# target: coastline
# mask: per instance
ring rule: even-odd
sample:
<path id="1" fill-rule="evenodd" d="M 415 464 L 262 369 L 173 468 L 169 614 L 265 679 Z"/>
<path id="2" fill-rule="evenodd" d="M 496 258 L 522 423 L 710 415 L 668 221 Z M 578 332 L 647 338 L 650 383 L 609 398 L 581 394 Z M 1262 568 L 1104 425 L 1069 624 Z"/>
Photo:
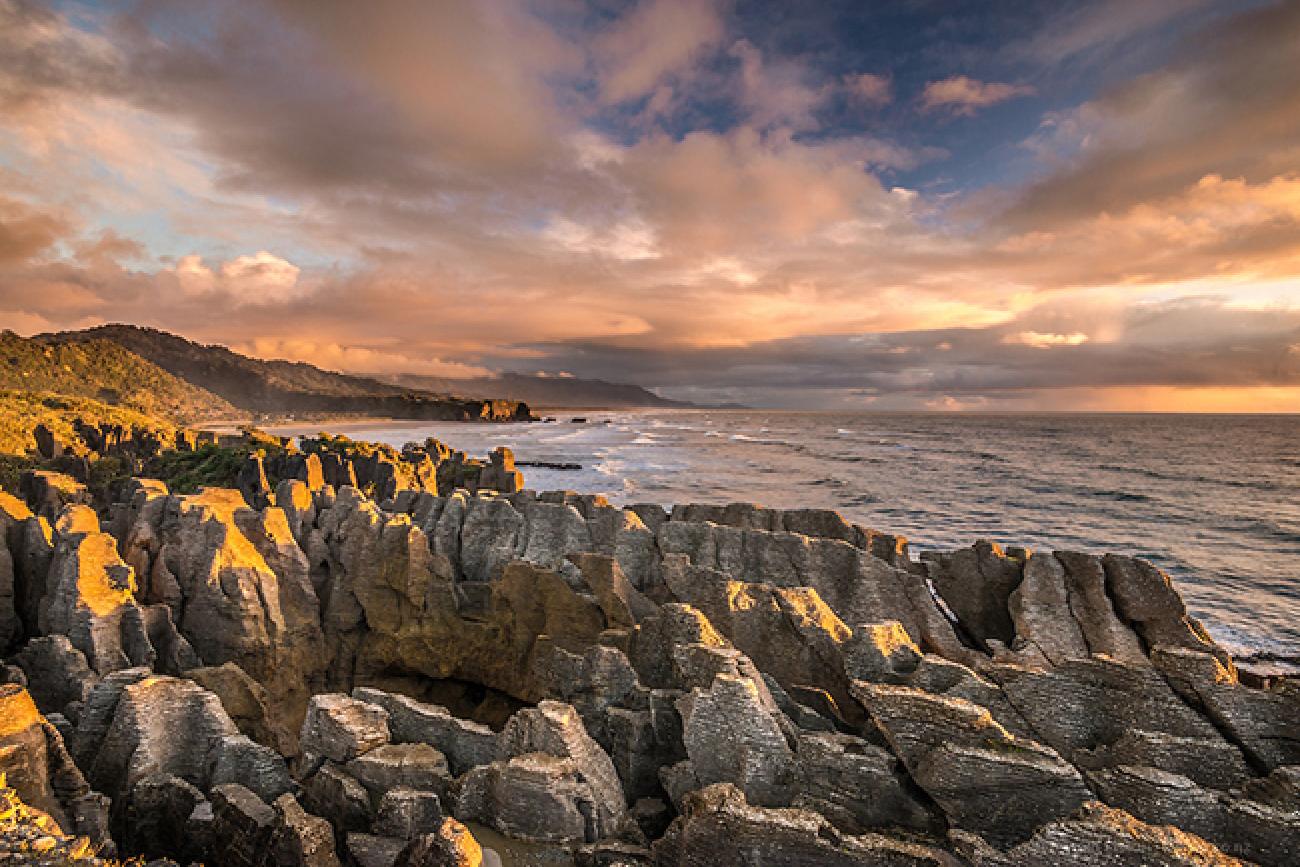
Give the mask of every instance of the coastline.
<path id="1" fill-rule="evenodd" d="M 331 841 L 358 863 L 394 863 L 424 828 L 461 842 L 528 852 L 571 867 L 605 855 L 631 865 L 741 864 L 755 846 L 780 854 L 781 863 L 1082 864 L 1102 852 L 1125 852 L 1125 863 L 1189 864 L 1188 851 L 1223 861 L 1227 851 L 1264 865 L 1285 865 L 1300 819 L 1288 782 L 1300 761 L 1300 738 L 1286 736 L 1300 710 L 1300 681 L 1244 669 L 1189 616 L 1174 582 L 1135 557 L 970 546 L 913 559 L 904 540 L 818 510 L 691 504 L 619 508 L 594 495 L 376 489 L 377 500 L 326 475 L 374 473 L 389 459 L 362 451 L 280 466 L 276 486 L 176 496 L 154 482 L 127 487 L 101 529 L 84 487 L 45 475 L 25 479 L 26 504 L 0 496 L 5 515 L 33 508 L 54 521 L 56 550 L 46 585 L 78 615 L 13 657 L 24 681 L 0 698 L 30 705 L 22 731 L 42 732 L 0 758 L 47 767 L 65 732 L 98 790 L 122 808 L 75 813 L 66 780 L 83 772 L 65 765 L 61 784 L 11 773 L 17 795 L 124 847 L 222 863 L 271 839 Z M 102 756 L 153 756 L 147 776 Z M 31 564 L 39 537 L 26 534 L 10 556 Z M 212 818 L 202 834 L 185 833 L 197 805 Z M 269 599 L 278 599 L 282 627 L 263 629 Z M 111 592 L 114 569 L 139 576 L 129 589 Z M 173 621 L 167 598 L 179 590 L 183 614 Z"/>

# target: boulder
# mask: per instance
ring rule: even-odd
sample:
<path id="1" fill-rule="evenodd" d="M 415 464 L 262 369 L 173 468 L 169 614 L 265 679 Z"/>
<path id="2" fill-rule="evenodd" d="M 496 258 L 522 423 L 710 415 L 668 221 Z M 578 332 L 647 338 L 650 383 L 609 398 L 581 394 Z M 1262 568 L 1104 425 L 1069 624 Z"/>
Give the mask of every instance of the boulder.
<path id="1" fill-rule="evenodd" d="M 218 666 L 191 668 L 184 675 L 209 691 L 217 695 L 226 711 L 241 732 L 258 743 L 273 748 L 282 754 L 291 755 L 295 750 L 296 739 L 284 729 L 281 720 L 269 711 L 271 701 L 264 687 L 250 677 L 236 663 L 228 662 Z"/>
<path id="2" fill-rule="evenodd" d="M 345 763 L 389 742 L 388 713 L 381 707 L 339 694 L 314 695 L 308 705 L 300 739 L 300 747 L 307 756 L 326 758 L 338 763 Z"/>
<path id="3" fill-rule="evenodd" d="M 514 455 L 509 448 L 497 447 L 490 455 L 488 464 L 484 467 L 479 479 L 479 488 L 496 491 L 503 494 L 512 494 L 523 489 L 524 483 L 523 474 L 516 469 Z"/>
<path id="4" fill-rule="evenodd" d="M 83 653 L 74 647 L 66 635 L 50 635 L 32 639 L 14 656 L 14 662 L 24 673 L 33 698 L 44 714 L 63 713 L 72 705 L 84 704 L 99 678 L 90 668 Z"/>
<path id="5" fill-rule="evenodd" d="M 339 867 L 340 863 L 336 853 L 334 833 L 328 822 L 321 818 L 306 813 L 291 794 L 283 794 L 272 803 L 276 816 L 270 839 L 268 856 L 264 862 L 268 867 Z"/>
<path id="6" fill-rule="evenodd" d="M 438 793 L 406 788 L 395 788 L 384 792 L 379 800 L 373 829 L 377 834 L 411 840 L 438 829 L 445 818 Z"/>
<path id="7" fill-rule="evenodd" d="M 683 741 L 697 778 L 704 785 L 722 782 L 733 783 L 749 802 L 763 806 L 788 805 L 795 779 L 794 755 L 779 725 L 763 705 L 754 680 L 719 673 L 708 690 L 698 689 L 679 702 L 683 724 Z"/>
<path id="8" fill-rule="evenodd" d="M 557 701 L 543 701 L 537 707 L 520 710 L 511 717 L 501 735 L 500 743 L 503 755 L 510 756 L 541 753 L 574 760 L 583 776 L 601 797 L 596 807 L 608 815 L 600 821 L 613 822 L 625 812 L 626 805 L 617 773 L 608 755 L 588 734 L 580 717 L 572 706 Z"/>
<path id="9" fill-rule="evenodd" d="M 820 816 L 812 811 L 789 809 L 769 809 L 748 805 L 740 791 L 730 784 L 719 783 L 686 796 L 684 813 L 673 821 L 666 834 L 654 844 L 655 864 L 661 867 L 748 867 L 759 864 L 769 867 L 847 867 L 861 865 L 889 865 L 893 867 L 957 867 L 959 861 L 940 850 L 876 834 L 853 836 L 839 833 Z"/>
<path id="10" fill-rule="evenodd" d="M 213 822 L 211 839 L 212 843 L 212 861 L 225 867 L 260 867 L 264 864 L 277 819 L 277 813 L 254 793 L 236 783 L 216 787 L 212 792 Z"/>
<path id="11" fill-rule="evenodd" d="M 442 796 L 448 791 L 452 778 L 446 757 L 431 745 L 423 743 L 399 743 L 379 746 L 348 762 L 345 769 L 367 790 L 373 803 L 378 803 L 385 792 L 398 788 L 432 792 Z"/>
<path id="12" fill-rule="evenodd" d="M 382 708 L 388 713 L 388 722 L 392 739 L 397 744 L 430 744 L 444 755 L 453 776 L 459 776 L 474 767 L 487 764 L 499 758 L 501 749 L 499 736 L 486 726 L 456 717 L 442 707 L 416 701 L 410 698 L 359 686 L 352 695 L 357 699 Z"/>
<path id="13" fill-rule="evenodd" d="M 1014 845 L 1027 839 L 1039 825 L 1070 814 L 1092 797 L 1079 772 L 1048 747 L 1010 733 L 992 717 L 988 710 L 967 700 L 934 695 L 915 688 L 863 683 L 855 681 L 853 690 L 917 784 L 938 803 L 952 825 L 978 833 L 998 846 Z"/>
<path id="14" fill-rule="evenodd" d="M 159 530 L 161 567 L 173 578 L 185 603 L 176 624 L 207 667 L 233 662 L 277 698 L 270 709 L 287 732 L 298 733 L 309 694 L 318 686 L 326 662 L 319 604 L 309 577 L 309 563 L 295 542 L 281 509 L 267 509 L 263 514 L 251 511 L 236 492 L 210 488 L 198 494 L 171 498 Z"/>
<path id="15" fill-rule="evenodd" d="M 194 851 L 196 841 L 190 838 L 187 827 L 189 819 L 199 805 L 207 803 L 203 793 L 191 784 L 173 775 L 160 773 L 142 777 L 135 782 L 128 796 L 125 806 L 126 813 L 121 840 L 125 851 L 139 854 L 146 858 L 176 857 L 184 859 L 188 855 L 200 858 L 204 853 Z"/>
<path id="16" fill-rule="evenodd" d="M 399 854 L 394 867 L 481 867 L 484 863 L 482 849 L 469 830 L 462 824 L 451 818 L 445 818 L 435 831 L 424 834 L 411 841 Z"/>
<path id="17" fill-rule="evenodd" d="M 98 531 L 98 523 L 92 513 L 83 520 L 67 510 L 59 522 L 61 529 L 56 530 L 56 545 L 41 599 L 37 621 L 42 633 L 66 635 L 74 647 L 82 652 L 91 668 L 100 675 L 132 666 L 153 666 L 157 655 L 149 639 L 143 613 L 133 597 L 134 571 L 121 560 L 113 536 Z"/>
<path id="18" fill-rule="evenodd" d="M 241 736 L 217 697 L 191 681 L 159 676 L 148 676 L 119 687 L 112 709 L 112 720 L 97 745 L 89 740 L 79 743 L 80 753 L 89 759 L 89 776 L 96 789 L 116 798 L 126 795 L 139 779 L 161 773 L 181 778 L 203 792 L 226 779 L 238 778 L 274 797 L 289 788 L 289 776 L 281 756 Z"/>
<path id="19" fill-rule="evenodd" d="M 558 843 L 573 845 L 594 842 L 617 833 L 623 825 L 608 823 L 608 810 L 601 810 L 601 795 L 584 776 L 576 760 L 537 753 L 529 753 L 472 769 L 459 779 L 453 797 L 452 813 L 462 822 L 477 822 L 488 826 L 507 836 L 528 841 Z"/>
<path id="20" fill-rule="evenodd" d="M 365 788 L 344 769 L 327 760 L 316 772 L 306 779 L 303 786 L 306 806 L 312 813 L 326 818 L 340 834 L 369 830 L 373 813 L 370 797 Z"/>
<path id="21" fill-rule="evenodd" d="M 89 789 L 80 771 L 72 761 L 57 730 L 41 715 L 28 692 L 16 684 L 0 684 L 0 774 L 19 799 L 31 808 L 45 812 L 62 830 L 79 832 L 76 814 L 78 801 L 89 794 Z"/>
<path id="22" fill-rule="evenodd" d="M 993 848 L 976 836 L 957 833 L 961 854 L 976 867 L 1038 867 L 1043 864 L 1058 867 L 1091 867 L 1102 864 L 1118 867 L 1243 867 L 1243 862 L 1227 855 L 1206 841 L 1173 827 L 1148 825 L 1121 811 L 1091 800 L 1071 816 L 1050 822 L 1038 829 L 1030 839 L 1004 852 Z"/>

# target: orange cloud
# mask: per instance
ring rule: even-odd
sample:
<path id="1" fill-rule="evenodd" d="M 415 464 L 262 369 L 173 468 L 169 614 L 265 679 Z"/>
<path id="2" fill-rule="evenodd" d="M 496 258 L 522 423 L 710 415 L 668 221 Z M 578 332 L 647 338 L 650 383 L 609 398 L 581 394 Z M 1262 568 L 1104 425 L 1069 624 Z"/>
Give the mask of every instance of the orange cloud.
<path id="1" fill-rule="evenodd" d="M 964 75 L 957 76 L 927 83 L 922 93 L 921 104 L 923 110 L 948 109 L 959 115 L 972 115 L 979 109 L 994 105 L 1017 97 L 1035 94 L 1035 89 L 1027 85 L 1016 85 L 1004 83 L 983 82 Z"/>

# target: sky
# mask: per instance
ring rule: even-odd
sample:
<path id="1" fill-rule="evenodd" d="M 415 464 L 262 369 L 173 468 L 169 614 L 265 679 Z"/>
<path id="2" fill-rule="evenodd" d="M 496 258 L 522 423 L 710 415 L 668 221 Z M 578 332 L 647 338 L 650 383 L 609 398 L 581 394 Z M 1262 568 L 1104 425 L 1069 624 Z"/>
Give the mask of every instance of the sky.
<path id="1" fill-rule="evenodd" d="M 0 3 L 0 327 L 27 334 L 120 321 L 157 327 L 262 357 L 289 358 L 356 373 L 419 373 L 464 378 L 510 371 L 631 381 L 679 399 L 805 409 L 1300 411 L 1300 0 L 890 0 L 588 0 L 268 0 Z"/>

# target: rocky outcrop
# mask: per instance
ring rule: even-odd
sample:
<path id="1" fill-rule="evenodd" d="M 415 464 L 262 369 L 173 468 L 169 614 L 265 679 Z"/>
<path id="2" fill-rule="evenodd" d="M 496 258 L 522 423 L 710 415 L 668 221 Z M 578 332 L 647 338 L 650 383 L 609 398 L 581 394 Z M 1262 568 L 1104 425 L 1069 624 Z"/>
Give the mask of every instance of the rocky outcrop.
<path id="1" fill-rule="evenodd" d="M 85 836 L 97 845 L 112 845 L 107 833 L 105 800 L 91 791 L 81 771 L 71 758 L 57 729 L 41 715 L 26 690 L 14 684 L 0 685 L 0 776 L 16 798 L 32 809 L 40 811 L 52 821 L 52 829 Z"/>
<path id="2" fill-rule="evenodd" d="M 850 836 L 840 834 L 815 812 L 790 809 L 773 810 L 750 806 L 736 787 L 721 783 L 693 792 L 686 800 L 684 812 L 654 845 L 655 863 L 667 867 L 735 867 L 758 864 L 780 867 L 845 867 L 864 864 L 918 867 L 955 867 L 960 862 L 943 851 L 879 835 Z"/>
<path id="3" fill-rule="evenodd" d="M 911 561 L 904 539 L 849 525 L 833 513 L 745 505 L 617 508 L 598 496 L 523 491 L 508 452 L 478 465 L 432 441 L 398 452 L 324 437 L 301 452 L 279 450 L 248 471 L 248 489 L 177 495 L 142 479 L 121 486 L 119 502 L 99 511 L 29 484 L 38 511 L 0 497 L 0 637 L 11 645 L 5 672 L 21 720 L 0 750 L 23 797 L 81 833 L 110 829 L 127 854 L 255 865 L 491 863 L 493 845 L 586 864 L 827 864 L 1232 863 L 1229 854 L 1266 865 L 1287 863 L 1297 836 L 1300 688 L 1288 677 L 1241 682 L 1230 658 L 1190 616 L 1167 578 L 1141 560 L 979 545 Z M 488 829 L 477 844 L 465 825 Z"/>
<path id="4" fill-rule="evenodd" d="M 269 507 L 260 513 L 248 508 L 241 497 L 233 491 L 210 490 L 194 495 L 170 497 L 154 533 L 160 541 L 154 571 L 167 577 L 162 583 L 175 586 L 181 601 L 173 609 L 180 632 L 189 639 L 203 665 L 214 666 L 232 662 L 274 696 L 274 724 L 291 734 L 297 731 L 311 693 L 320 687 L 325 661 L 319 599 L 310 578 L 309 562 L 291 533 L 283 510 Z"/>
<path id="5" fill-rule="evenodd" d="M 536 708 L 522 710 L 513 716 L 501 736 L 502 759 L 469 771 L 457 782 L 453 809 L 458 820 L 484 823 L 509 836 L 541 842 L 590 843 L 625 834 L 636 834 L 617 773 L 608 755 L 589 736 L 574 708 L 557 702 L 543 702 Z"/>
<path id="6" fill-rule="evenodd" d="M 977 832 L 995 844 L 1012 844 L 1024 841 L 1043 823 L 1071 813 L 1092 797 L 1079 771 L 1046 746 L 1010 733 L 984 707 L 964 699 L 937 695 L 915 688 L 857 682 L 853 689 L 919 786 L 939 805 L 952 825 Z"/>
<path id="7" fill-rule="evenodd" d="M 1244 863 L 1226 855 L 1212 844 L 1171 826 L 1151 826 L 1136 820 L 1128 814 L 1094 801 L 1084 805 L 1072 816 L 1049 823 L 1037 830 L 1031 839 L 1005 852 L 995 850 L 976 837 L 956 833 L 959 851 L 976 867 L 1035 867 L 1048 864 L 1063 867 L 1091 867 L 1097 863 L 1122 867 L 1235 867 Z"/>

